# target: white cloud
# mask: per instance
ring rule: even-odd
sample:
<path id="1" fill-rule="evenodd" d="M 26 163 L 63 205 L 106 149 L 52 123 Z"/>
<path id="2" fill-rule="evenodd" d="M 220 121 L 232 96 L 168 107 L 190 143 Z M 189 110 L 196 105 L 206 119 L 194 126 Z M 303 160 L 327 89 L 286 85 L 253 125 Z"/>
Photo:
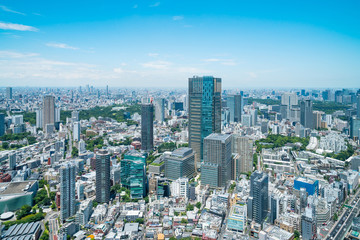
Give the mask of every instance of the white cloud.
<path id="1" fill-rule="evenodd" d="M 182 16 L 173 16 L 172 20 L 173 19 L 175 21 L 183 20 L 185 18 Z"/>
<path id="2" fill-rule="evenodd" d="M 57 48 L 68 49 L 74 50 L 78 50 L 79 48 L 67 45 L 68 44 L 62 43 L 47 43 L 46 46 Z"/>
<path id="3" fill-rule="evenodd" d="M 161 69 L 168 69 L 171 64 L 170 62 L 164 61 L 150 61 L 152 62 L 143 63 L 142 66 L 146 68 Z"/>
<path id="4" fill-rule="evenodd" d="M 115 68 L 112 70 L 116 73 L 124 73 L 124 70 L 123 69 L 119 67 L 120 68 Z"/>
<path id="5" fill-rule="evenodd" d="M 158 7 L 160 4 L 160 2 L 157 2 L 153 4 L 148 7 Z"/>
<path id="6" fill-rule="evenodd" d="M 254 72 L 248 72 L 247 74 L 252 78 L 257 78 L 257 74 Z"/>
<path id="7" fill-rule="evenodd" d="M 10 9 L 7 7 L 3 5 L 0 5 L 0 9 L 4 11 L 17 14 L 24 15 L 26 15 L 24 13 L 20 12 Z"/>
<path id="8" fill-rule="evenodd" d="M 223 65 L 229 66 L 233 66 L 237 65 L 237 64 L 234 59 L 224 59 L 212 58 L 208 58 L 210 59 L 205 59 L 202 61 L 209 62 L 217 62 Z"/>
<path id="9" fill-rule="evenodd" d="M 159 56 L 159 53 L 148 53 L 148 56 L 152 57 L 156 57 Z"/>
<path id="10" fill-rule="evenodd" d="M 23 53 L 8 51 L 0 51 L 0 58 L 22 58 L 38 56 L 40 54 L 34 53 Z"/>
<path id="11" fill-rule="evenodd" d="M 6 30 L 10 30 L 27 31 L 36 31 L 34 32 L 38 31 L 38 29 L 34 27 L 25 25 L 19 24 L 10 23 L 0 22 L 0 29 Z"/>

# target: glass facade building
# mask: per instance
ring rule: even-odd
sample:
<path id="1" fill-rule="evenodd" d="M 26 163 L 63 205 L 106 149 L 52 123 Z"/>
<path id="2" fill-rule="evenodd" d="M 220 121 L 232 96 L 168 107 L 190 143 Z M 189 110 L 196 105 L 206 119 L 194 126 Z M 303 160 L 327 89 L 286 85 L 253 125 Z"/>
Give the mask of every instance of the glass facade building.
<path id="1" fill-rule="evenodd" d="M 100 149 L 96 154 L 96 201 L 99 203 L 108 203 L 110 199 L 110 155 L 107 150 L 103 149 Z"/>
<path id="2" fill-rule="evenodd" d="M 259 171 L 254 171 L 251 176 L 250 187 L 250 195 L 248 201 L 248 218 L 253 221 L 257 223 L 262 224 L 265 219 L 268 212 L 268 204 L 269 206 L 268 197 L 269 199 L 268 185 L 269 179 L 267 174 Z"/>
<path id="3" fill-rule="evenodd" d="M 141 111 L 141 149 L 144 150 L 152 150 L 153 148 L 153 126 L 154 112 L 154 108 L 153 104 L 142 104 Z"/>
<path id="4" fill-rule="evenodd" d="M 189 147 L 193 149 L 196 154 L 196 159 L 197 167 L 200 167 L 200 163 L 203 158 L 203 139 L 212 133 L 220 133 L 221 129 L 221 79 L 210 76 L 199 77 L 195 76 L 189 79 L 188 91 L 189 95 Z"/>
<path id="5" fill-rule="evenodd" d="M 130 153 L 129 155 L 125 155 L 121 162 L 121 168 L 120 172 L 121 178 L 121 184 L 130 190 L 130 197 L 133 199 L 140 199 L 146 196 L 146 168 L 145 170 L 146 164 L 146 157 L 138 153 Z"/>
<path id="6" fill-rule="evenodd" d="M 227 134 L 213 133 L 204 139 L 204 147 L 203 162 L 201 165 L 201 176 L 202 184 L 208 184 L 212 187 L 225 187 L 230 179 L 231 180 L 232 173 L 231 169 L 232 163 L 232 159 L 231 144 L 232 136 Z M 213 172 L 217 170 L 217 173 Z"/>
<path id="7" fill-rule="evenodd" d="M 165 155 L 165 177 L 169 179 L 175 180 L 179 178 L 184 177 L 190 178 L 194 176 L 195 172 L 195 159 L 193 150 L 191 148 L 183 147 L 185 148 L 181 148 L 177 149 L 170 154 Z"/>

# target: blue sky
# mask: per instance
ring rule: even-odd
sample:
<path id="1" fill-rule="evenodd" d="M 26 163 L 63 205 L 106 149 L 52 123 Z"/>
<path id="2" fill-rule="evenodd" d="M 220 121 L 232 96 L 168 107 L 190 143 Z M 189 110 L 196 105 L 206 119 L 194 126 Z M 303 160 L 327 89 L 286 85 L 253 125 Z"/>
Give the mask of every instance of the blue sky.
<path id="1" fill-rule="evenodd" d="M 187 87 L 187 77 L 195 75 L 212 75 L 223 78 L 223 88 L 246 88 L 341 87 L 360 88 L 360 1 L 194 1 L 178 0 L 142 1 L 56 1 L 0 0 L 0 86 L 76 86 L 88 84 L 96 86 L 133 87 Z"/>

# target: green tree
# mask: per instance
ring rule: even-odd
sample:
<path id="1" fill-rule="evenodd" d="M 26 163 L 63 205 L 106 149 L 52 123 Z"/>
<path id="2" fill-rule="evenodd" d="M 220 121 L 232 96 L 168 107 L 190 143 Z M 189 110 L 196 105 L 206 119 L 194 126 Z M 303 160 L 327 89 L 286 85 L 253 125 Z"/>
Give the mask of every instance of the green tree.
<path id="1" fill-rule="evenodd" d="M 73 158 L 76 157 L 78 157 L 78 150 L 75 146 L 74 148 L 73 146 L 71 154 Z"/>
<path id="2" fill-rule="evenodd" d="M 32 207 L 28 205 L 26 205 L 22 206 L 17 212 L 16 210 L 16 215 L 15 213 L 17 220 L 19 220 L 28 215 L 31 213 Z"/>
<path id="3" fill-rule="evenodd" d="M 138 218 L 134 221 L 140 224 L 144 224 L 144 218 Z"/>
<path id="4" fill-rule="evenodd" d="M 294 237 L 298 239 L 299 239 L 300 235 L 300 232 L 296 230 L 294 232 Z"/>
<path id="5" fill-rule="evenodd" d="M 201 203 L 199 202 L 197 202 L 195 206 L 199 209 L 201 208 Z"/>
<path id="6" fill-rule="evenodd" d="M 188 222 L 188 220 L 184 218 L 181 220 L 182 225 L 183 224 L 187 224 Z"/>
<path id="7" fill-rule="evenodd" d="M 338 216 L 336 212 L 333 216 L 333 220 L 336 221 L 338 220 Z"/>

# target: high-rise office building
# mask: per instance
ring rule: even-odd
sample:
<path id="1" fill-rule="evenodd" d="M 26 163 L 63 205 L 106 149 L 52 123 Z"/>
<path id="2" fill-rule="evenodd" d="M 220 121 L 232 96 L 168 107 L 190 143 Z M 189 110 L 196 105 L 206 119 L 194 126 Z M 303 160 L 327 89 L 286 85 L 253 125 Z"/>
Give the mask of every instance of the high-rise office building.
<path id="1" fill-rule="evenodd" d="M 130 197 L 133 199 L 140 199 L 146 196 L 146 158 L 138 152 L 128 152 L 121 161 L 120 177 L 122 186 L 128 188 L 130 191 Z"/>
<path id="2" fill-rule="evenodd" d="M 360 118 L 360 94 L 357 94 L 357 118 Z"/>
<path id="3" fill-rule="evenodd" d="M 161 98 L 157 98 L 159 99 L 155 99 L 154 103 L 155 107 L 155 120 L 158 122 L 163 122 L 165 118 L 165 99 Z"/>
<path id="4" fill-rule="evenodd" d="M 36 112 L 36 128 L 42 128 L 43 126 L 43 111 L 40 107 L 40 109 L 37 109 Z"/>
<path id="5" fill-rule="evenodd" d="M 309 128 L 313 129 L 314 127 L 313 114 L 312 105 L 312 101 L 310 100 L 304 100 L 306 101 L 301 101 L 300 106 L 300 122 L 305 128 Z"/>
<path id="6" fill-rule="evenodd" d="M 110 199 L 110 155 L 106 149 L 100 149 L 96 154 L 96 201 L 99 203 L 108 203 Z"/>
<path id="7" fill-rule="evenodd" d="M 283 93 L 281 97 L 281 104 L 284 105 L 288 106 L 288 108 L 289 108 L 294 105 L 298 105 L 298 97 L 296 93 Z"/>
<path id="8" fill-rule="evenodd" d="M 232 165 L 232 157 L 231 148 L 232 136 L 227 134 L 212 133 L 204 139 L 204 145 L 203 162 L 201 165 L 201 183 L 205 185 L 209 184 L 211 188 L 212 187 L 225 187 L 230 179 L 231 181 L 232 175 L 231 167 Z M 215 170 L 218 173 L 214 173 Z"/>
<path id="9" fill-rule="evenodd" d="M 248 137 L 244 136 L 241 136 L 237 134 L 233 134 L 232 145 L 232 153 L 235 153 L 239 155 L 239 157 L 237 160 L 235 172 L 236 170 L 236 175 L 238 175 L 241 173 L 245 173 L 252 172 L 253 168 L 253 151 L 254 153 L 253 147 L 254 141 Z"/>
<path id="10" fill-rule="evenodd" d="M 6 98 L 9 100 L 13 99 L 13 96 L 12 87 L 7 87 L 6 90 Z"/>
<path id="11" fill-rule="evenodd" d="M 352 117 L 350 120 L 350 138 L 357 140 L 360 138 L 360 118 Z"/>
<path id="12" fill-rule="evenodd" d="M 258 110 L 256 109 L 252 109 L 250 110 L 251 120 L 251 125 L 254 126 L 258 123 L 257 122 Z"/>
<path id="13" fill-rule="evenodd" d="M 81 128 L 80 122 L 74 122 L 73 127 L 73 141 L 78 141 L 80 140 L 80 136 Z"/>
<path id="14" fill-rule="evenodd" d="M 80 120 L 79 117 L 79 111 L 73 110 L 75 111 L 72 111 L 71 117 L 72 115 L 72 119 L 74 122 L 78 122 Z"/>
<path id="15" fill-rule="evenodd" d="M 305 212 L 301 217 L 301 229 L 302 239 L 306 240 L 310 240 L 317 239 L 317 229 L 316 216 L 314 212 L 315 212 L 312 206 L 310 205 L 308 205 L 305 210 Z"/>
<path id="16" fill-rule="evenodd" d="M 182 197 L 186 199 L 190 198 L 189 197 L 189 188 L 190 186 L 188 178 L 179 178 L 177 179 L 171 183 L 171 195 L 174 197 Z"/>
<path id="17" fill-rule="evenodd" d="M 244 127 L 251 127 L 252 125 L 252 116 L 249 114 L 243 114 L 242 117 L 241 122 Z"/>
<path id="18" fill-rule="evenodd" d="M 227 98 L 227 107 L 229 108 L 230 114 L 230 121 L 233 122 L 241 122 L 241 117 L 243 109 L 243 96 L 239 94 L 235 94 L 237 95 L 229 95 Z"/>
<path id="19" fill-rule="evenodd" d="M 265 219 L 268 212 L 268 207 L 269 203 L 268 202 L 269 195 L 268 188 L 268 176 L 265 172 L 256 171 L 251 174 L 250 189 L 250 195 L 248 201 L 248 219 L 256 222 L 257 223 L 262 224 Z"/>
<path id="20" fill-rule="evenodd" d="M 3 136 L 5 133 L 5 115 L 4 113 L 0 113 L 0 136 Z"/>
<path id="21" fill-rule="evenodd" d="M 50 124 L 54 125 L 55 123 L 55 97 L 53 96 L 47 95 L 49 96 L 45 96 L 43 100 L 43 115 L 42 113 L 43 119 L 43 123 L 42 121 L 43 127 L 42 125 L 43 130 L 46 130 L 46 125 Z"/>
<path id="22" fill-rule="evenodd" d="M 189 97 L 189 147 L 193 149 L 196 155 L 196 160 L 197 166 L 198 168 L 203 157 L 203 139 L 213 133 L 220 133 L 221 129 L 221 78 L 215 78 L 210 76 L 199 77 L 195 76 L 189 79 L 188 89 Z"/>
<path id="23" fill-rule="evenodd" d="M 152 150 L 153 148 L 153 122 L 154 108 L 152 103 L 148 104 L 142 104 L 141 113 L 141 149 L 144 150 Z"/>
<path id="24" fill-rule="evenodd" d="M 75 198 L 75 187 L 76 169 L 75 165 L 72 163 L 67 163 L 60 167 L 60 213 L 61 221 L 63 222 L 68 218 L 76 214 L 75 210 L 76 212 L 75 203 L 76 205 Z"/>
<path id="25" fill-rule="evenodd" d="M 190 148 L 184 147 L 175 150 L 170 154 L 165 154 L 164 161 L 165 159 L 165 177 L 172 180 L 175 180 L 179 178 L 184 177 L 190 178 L 194 176 L 195 172 L 195 165 L 194 167 L 195 160 L 194 153 L 192 149 Z"/>
<path id="26" fill-rule="evenodd" d="M 61 109 L 59 107 L 55 107 L 55 123 L 58 122 L 60 122 L 60 117 Z"/>
<path id="27" fill-rule="evenodd" d="M 16 160 L 17 156 L 16 158 L 16 153 L 12 153 L 10 154 L 9 155 L 9 169 L 14 170 L 16 167 Z"/>

